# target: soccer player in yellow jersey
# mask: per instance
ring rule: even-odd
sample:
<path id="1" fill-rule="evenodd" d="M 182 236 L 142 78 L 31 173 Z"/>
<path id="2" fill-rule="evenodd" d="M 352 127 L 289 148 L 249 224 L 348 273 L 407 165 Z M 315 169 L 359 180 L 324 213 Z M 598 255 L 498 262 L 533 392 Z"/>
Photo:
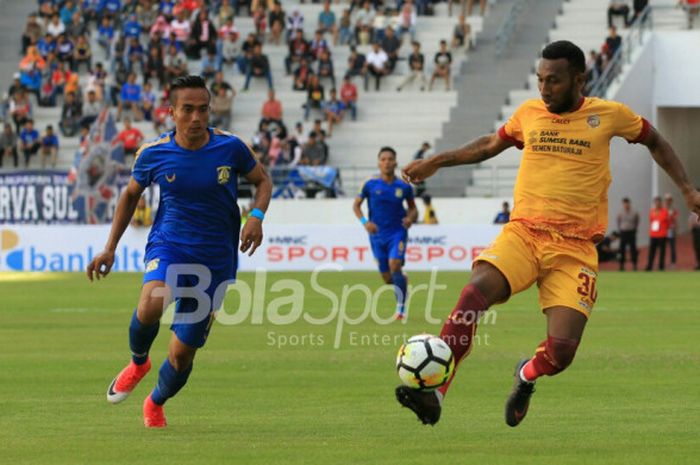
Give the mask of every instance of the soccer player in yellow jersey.
<path id="1" fill-rule="evenodd" d="M 463 289 L 455 307 L 442 329 L 441 336 L 451 348 L 458 364 L 468 355 L 479 316 L 494 304 L 499 303 L 537 283 L 539 290 L 539 304 L 547 319 L 547 339 L 540 343 L 531 359 L 522 360 L 516 365 L 514 387 L 506 403 L 505 416 L 507 425 L 517 426 L 526 415 L 536 379 L 544 375 L 552 376 L 566 369 L 572 362 L 596 299 L 597 259 L 595 243 L 602 239 L 607 227 L 607 190 L 610 183 L 609 156 L 610 139 L 616 136 L 647 146 L 653 158 L 671 177 L 683 194 L 690 209 L 700 214 L 700 193 L 693 187 L 671 146 L 648 122 L 621 103 L 582 96 L 585 79 L 585 60 L 583 52 L 570 41 L 558 41 L 545 46 L 537 73 L 541 98 L 524 102 L 497 133 L 483 136 L 460 148 L 438 154 L 428 159 L 414 161 L 403 169 L 403 178 L 412 183 L 421 182 L 443 167 L 477 163 L 493 157 L 513 145 L 524 150 L 514 192 L 515 203 L 511 218 L 493 244 L 476 258 L 469 284 Z M 423 392 L 400 386 L 395 391 L 400 403 L 414 411 L 423 424 L 434 424 L 439 420 L 442 400 L 449 387 L 449 382 L 437 391 Z"/>

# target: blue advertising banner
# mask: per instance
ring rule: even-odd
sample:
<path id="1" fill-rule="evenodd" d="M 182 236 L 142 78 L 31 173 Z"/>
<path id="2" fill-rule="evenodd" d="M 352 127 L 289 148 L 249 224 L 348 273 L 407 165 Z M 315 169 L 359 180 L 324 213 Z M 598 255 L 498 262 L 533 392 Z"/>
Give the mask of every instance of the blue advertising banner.
<path id="1" fill-rule="evenodd" d="M 130 168 L 124 164 L 124 152 L 122 143 L 116 140 L 117 131 L 113 118 L 109 112 L 103 111 L 92 125 L 89 135 L 84 139 L 76 153 L 73 165 L 69 171 L 26 170 L 0 173 L 0 224 L 102 224 L 111 222 L 117 199 L 122 190 L 129 184 Z M 158 203 L 157 190 L 148 189 L 145 193 L 146 201 L 154 211 Z"/>

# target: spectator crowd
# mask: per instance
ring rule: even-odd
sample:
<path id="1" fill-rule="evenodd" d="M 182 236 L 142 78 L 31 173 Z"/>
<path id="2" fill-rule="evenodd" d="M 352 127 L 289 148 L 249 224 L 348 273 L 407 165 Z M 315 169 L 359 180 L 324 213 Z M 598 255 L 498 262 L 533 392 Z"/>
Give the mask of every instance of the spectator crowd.
<path id="1" fill-rule="evenodd" d="M 401 91 L 418 79 L 421 91 L 431 89 L 435 80 L 444 80 L 446 90 L 451 86 L 452 50 L 470 46 L 471 30 L 464 17 L 474 2 L 464 2 L 450 39 L 445 37 L 433 59 L 429 85 L 426 76 L 426 60 L 416 39 L 419 16 L 434 13 L 433 0 L 354 0 L 341 4 L 324 1 L 316 18 L 305 18 L 300 8 L 292 7 L 290 13 L 276 0 L 38 0 L 38 10 L 28 16 L 20 42 L 22 58 L 2 105 L 2 117 L 5 124 L 2 139 L 3 156 L 17 168 L 22 161 L 27 168 L 36 154 L 41 155 L 41 167 L 56 167 L 60 137 L 82 137 L 103 108 L 109 108 L 122 126 L 119 135 L 135 133 L 133 123 L 148 122 L 157 133 L 173 128 L 168 116 L 169 82 L 176 77 L 196 73 L 208 80 L 212 96 L 210 123 L 228 131 L 236 127 L 234 104 L 237 92 L 225 77 L 237 72 L 244 76 L 243 92 L 249 91 L 252 80 L 264 80 L 270 92 L 263 106 L 254 145 L 269 166 L 327 164 L 329 156 L 326 140 L 345 119 L 358 119 L 359 84 L 367 92 L 373 80 L 375 90 L 379 90 L 383 78 L 396 72 L 398 61 L 407 60 L 408 76 L 397 88 Z M 292 78 L 292 89 L 304 95 L 304 122 L 297 122 L 294 131 L 288 131 L 281 102 L 274 95 L 276 77 L 265 49 L 266 44 L 285 46 L 288 52 L 284 60 L 285 73 Z M 36 106 L 60 109 L 60 117 L 49 127 L 35 128 L 32 120 Z M 345 72 L 339 76 L 335 53 L 341 46 L 351 49 Z M 242 38 L 235 22 L 243 15 L 251 17 L 255 29 Z M 138 138 L 123 136 L 126 153 L 133 153 L 133 143 L 143 141 L 143 134 Z M 399 56 L 403 41 L 412 42 L 411 56 Z M 306 37 L 307 22 L 314 22 L 313 35 Z"/>

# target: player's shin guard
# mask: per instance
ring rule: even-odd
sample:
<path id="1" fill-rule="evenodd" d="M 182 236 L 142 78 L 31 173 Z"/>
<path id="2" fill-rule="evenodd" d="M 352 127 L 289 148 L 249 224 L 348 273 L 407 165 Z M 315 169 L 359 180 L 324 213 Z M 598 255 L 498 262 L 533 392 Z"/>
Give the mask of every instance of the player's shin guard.
<path id="1" fill-rule="evenodd" d="M 179 372 L 175 369 L 166 357 L 159 371 L 159 377 L 156 387 L 151 394 L 151 398 L 154 403 L 158 405 L 162 405 L 170 398 L 176 395 L 179 390 L 185 385 L 192 370 L 192 363 L 188 368 L 183 371 Z"/>
<path id="2" fill-rule="evenodd" d="M 135 364 L 140 365 L 144 364 L 147 361 L 150 348 L 154 340 L 158 333 L 159 327 L 159 322 L 149 326 L 144 325 L 137 319 L 137 310 L 134 310 L 129 329 L 129 342 L 132 358 Z"/>
<path id="3" fill-rule="evenodd" d="M 455 369 L 452 375 L 446 384 L 439 388 L 439 392 L 444 396 L 449 388 L 455 373 L 459 364 L 470 352 L 480 316 L 489 308 L 486 299 L 480 291 L 474 285 L 470 284 L 463 288 L 459 299 L 455 307 L 441 330 L 440 336 L 448 345 L 451 349 L 455 360 Z"/>
<path id="4" fill-rule="evenodd" d="M 521 379 L 528 382 L 533 382 L 539 377 L 545 375 L 552 376 L 564 370 L 572 363 L 578 346 L 580 341 L 571 339 L 566 339 L 549 336 L 546 340 L 541 342 L 536 350 L 535 356 L 528 362 L 523 367 L 520 374 Z"/>
<path id="5" fill-rule="evenodd" d="M 406 278 L 401 271 L 391 273 L 392 282 L 395 287 L 395 292 L 397 300 L 397 312 L 404 314 L 404 306 L 407 296 L 407 282 Z"/>

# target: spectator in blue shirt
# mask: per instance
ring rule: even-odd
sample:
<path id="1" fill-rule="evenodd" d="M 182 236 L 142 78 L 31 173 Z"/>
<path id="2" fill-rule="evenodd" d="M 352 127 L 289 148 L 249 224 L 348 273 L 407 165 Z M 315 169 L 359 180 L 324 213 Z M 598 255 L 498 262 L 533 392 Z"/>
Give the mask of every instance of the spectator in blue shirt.
<path id="1" fill-rule="evenodd" d="M 86 22 L 94 21 L 98 18 L 96 12 L 99 4 L 99 0 L 82 0 L 80 7 L 80 10 L 84 17 Z"/>
<path id="2" fill-rule="evenodd" d="M 112 42 L 114 38 L 114 28 L 112 25 L 111 19 L 107 16 L 103 17 L 100 25 L 97 31 L 97 39 L 98 43 L 103 49 L 106 55 L 106 58 L 109 59 L 112 45 Z"/>
<path id="3" fill-rule="evenodd" d="M 37 68 L 33 68 L 28 71 L 21 73 L 20 83 L 24 86 L 27 91 L 35 94 L 38 102 L 40 98 L 40 90 L 42 82 L 42 74 Z"/>
<path id="4" fill-rule="evenodd" d="M 318 29 L 324 33 L 328 33 L 332 34 L 333 38 L 333 45 L 337 44 L 338 29 L 336 23 L 336 17 L 334 12 L 330 10 L 331 3 L 329 0 L 325 0 L 323 7 L 323 11 L 319 14 L 318 21 Z"/>
<path id="5" fill-rule="evenodd" d="M 121 9 L 121 0 L 101 0 L 98 4 L 97 11 L 98 15 L 102 16 L 106 14 L 112 17 L 118 22 L 119 18 L 119 13 Z"/>
<path id="6" fill-rule="evenodd" d="M 66 27 L 71 23 L 73 15 L 79 10 L 72 0 L 67 0 L 64 5 L 61 9 L 59 14 L 62 21 Z"/>
<path id="7" fill-rule="evenodd" d="M 25 162 L 25 167 L 29 167 L 29 160 L 31 156 L 37 153 L 40 147 L 39 133 L 33 126 L 33 120 L 29 119 L 26 122 L 24 127 L 20 133 L 20 148 L 24 154 Z"/>
<path id="8" fill-rule="evenodd" d="M 46 128 L 46 133 L 41 139 L 41 165 L 42 169 L 46 169 L 46 161 L 48 158 L 52 169 L 56 169 L 57 156 L 59 145 L 58 137 L 54 134 L 52 125 L 48 125 Z"/>
<path id="9" fill-rule="evenodd" d="M 159 12 L 165 16 L 168 21 L 172 20 L 174 15 L 173 13 L 175 5 L 173 0 L 162 0 L 159 5 Z"/>
<path id="10" fill-rule="evenodd" d="M 54 37 L 50 33 L 46 33 L 42 38 L 40 38 L 36 45 L 37 49 L 42 57 L 46 58 L 50 52 L 55 51 L 56 46 Z"/>
<path id="11" fill-rule="evenodd" d="M 508 223 L 510 219 L 510 215 L 509 204 L 508 202 L 503 202 L 502 207 L 502 211 L 497 214 L 493 222 L 495 224 L 504 224 Z"/>
<path id="12" fill-rule="evenodd" d="M 343 102 L 337 99 L 337 93 L 335 88 L 330 90 L 330 98 L 323 105 L 324 111 L 326 118 L 328 129 L 328 137 L 332 137 L 333 124 L 342 122 L 345 106 Z"/>
<path id="13" fill-rule="evenodd" d="M 129 39 L 134 38 L 139 39 L 141 32 L 141 26 L 138 21 L 135 14 L 130 14 L 128 19 L 123 25 L 123 33 L 125 37 Z"/>
<path id="14" fill-rule="evenodd" d="M 206 55 L 202 60 L 201 65 L 202 67 L 200 75 L 207 80 L 213 79 L 216 73 L 221 70 L 219 59 L 217 58 L 216 49 L 214 48 L 209 48 Z"/>
<path id="15" fill-rule="evenodd" d="M 74 63 L 74 43 L 64 34 L 60 34 L 57 39 L 56 44 L 56 52 L 58 59 L 62 62 L 67 64 L 70 69 L 73 69 Z"/>
<path id="16" fill-rule="evenodd" d="M 143 47 L 139 42 L 138 38 L 132 37 L 129 42 L 127 53 L 127 69 L 130 73 L 134 71 L 134 65 L 138 63 L 140 71 L 143 71 L 144 67 L 145 55 L 145 51 Z"/>
<path id="17" fill-rule="evenodd" d="M 141 103 L 141 86 L 136 83 L 136 74 L 132 72 L 128 75 L 127 82 L 122 85 L 118 104 L 117 121 L 121 120 L 121 116 L 124 109 L 131 110 L 133 116 L 135 120 L 141 120 L 141 113 L 139 107 Z"/>

